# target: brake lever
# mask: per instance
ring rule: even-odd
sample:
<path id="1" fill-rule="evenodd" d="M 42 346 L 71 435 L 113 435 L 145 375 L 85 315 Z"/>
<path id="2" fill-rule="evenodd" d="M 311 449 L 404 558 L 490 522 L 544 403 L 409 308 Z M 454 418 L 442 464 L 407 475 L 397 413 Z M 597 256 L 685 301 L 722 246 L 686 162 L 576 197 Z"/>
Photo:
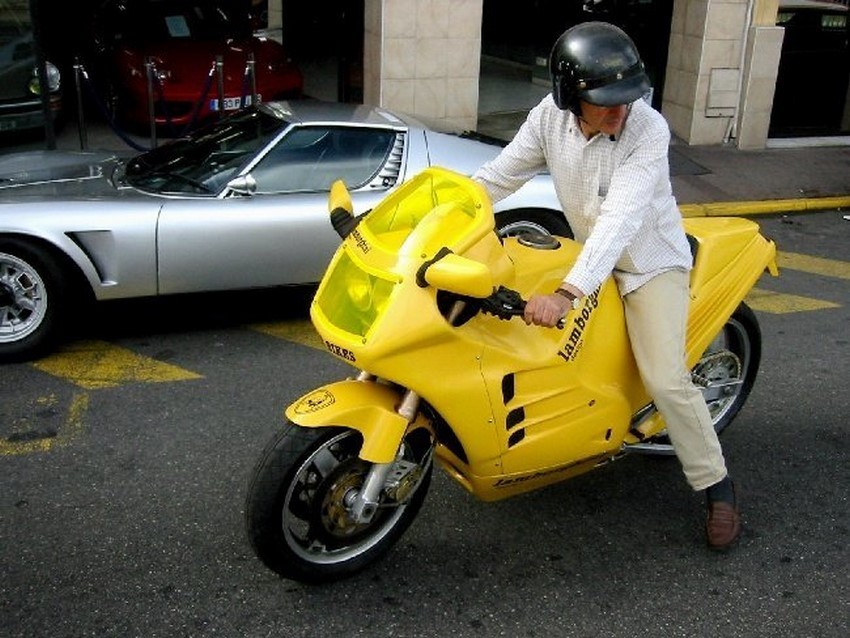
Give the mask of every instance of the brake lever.
<path id="1" fill-rule="evenodd" d="M 482 311 L 495 316 L 502 320 L 508 320 L 516 316 L 522 317 L 524 314 L 526 303 L 518 292 L 500 285 L 499 289 L 489 296 L 480 300 Z M 565 326 L 565 317 L 562 317 L 557 323 L 555 327 L 562 330 Z"/>
<path id="2" fill-rule="evenodd" d="M 502 320 L 508 320 L 515 316 L 522 316 L 525 309 L 526 303 L 518 292 L 502 286 L 489 296 L 480 300 L 482 311 L 495 316 Z"/>

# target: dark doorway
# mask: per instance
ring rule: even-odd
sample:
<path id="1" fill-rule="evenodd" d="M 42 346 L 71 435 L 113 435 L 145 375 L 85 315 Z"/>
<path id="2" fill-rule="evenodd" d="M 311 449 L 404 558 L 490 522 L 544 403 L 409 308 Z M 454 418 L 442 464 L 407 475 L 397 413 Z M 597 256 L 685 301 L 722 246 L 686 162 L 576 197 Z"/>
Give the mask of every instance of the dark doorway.
<path id="1" fill-rule="evenodd" d="M 483 0 L 482 53 L 489 57 L 505 60 L 528 69 L 531 76 L 548 81 L 547 61 L 552 45 L 564 30 L 581 22 L 596 20 L 609 22 L 622 28 L 634 41 L 647 68 L 653 87 L 653 105 L 660 108 L 663 93 L 673 6 L 673 0 L 537 0 L 522 3 L 508 2 L 501 0 Z"/>
<path id="2" fill-rule="evenodd" d="M 768 136 L 776 137 L 836 135 L 850 132 L 847 100 L 850 75 L 850 25 L 847 6 L 822 2 L 797 2 L 781 1 L 776 24 L 784 27 L 785 31 Z"/>
<path id="3" fill-rule="evenodd" d="M 307 73 L 312 72 L 336 76 L 336 100 L 342 102 L 362 103 L 363 93 L 364 9 L 366 0 L 320 0 L 312 2 L 304 2 L 297 0 L 282 0 L 282 36 L 293 56 Z"/>

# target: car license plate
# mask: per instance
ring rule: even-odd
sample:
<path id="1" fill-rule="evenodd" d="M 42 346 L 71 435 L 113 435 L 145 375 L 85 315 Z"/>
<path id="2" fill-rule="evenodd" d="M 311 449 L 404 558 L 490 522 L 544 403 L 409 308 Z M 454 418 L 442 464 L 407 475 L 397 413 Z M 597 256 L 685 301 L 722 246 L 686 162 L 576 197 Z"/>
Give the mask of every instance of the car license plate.
<path id="1" fill-rule="evenodd" d="M 239 109 L 241 104 L 241 97 L 225 97 L 223 101 L 224 103 L 224 110 L 226 111 Z M 210 111 L 219 111 L 219 99 L 210 99 Z M 245 98 L 245 106 L 251 105 L 252 101 L 252 96 L 248 94 Z M 257 95 L 258 101 L 261 101 L 261 96 Z"/>

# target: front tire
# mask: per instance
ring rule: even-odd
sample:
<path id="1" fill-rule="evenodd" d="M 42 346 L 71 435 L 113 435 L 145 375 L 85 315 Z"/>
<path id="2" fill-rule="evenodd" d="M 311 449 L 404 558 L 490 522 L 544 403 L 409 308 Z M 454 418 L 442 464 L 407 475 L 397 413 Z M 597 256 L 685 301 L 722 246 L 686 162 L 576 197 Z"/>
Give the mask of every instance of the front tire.
<path id="1" fill-rule="evenodd" d="M 254 470 L 246 499 L 245 518 L 247 533 L 254 551 L 265 565 L 283 577 L 307 583 L 319 583 L 337 580 L 356 573 L 382 557 L 409 527 L 421 507 L 429 487 L 432 470 L 432 437 L 423 430 L 414 431 L 405 439 L 402 458 L 396 462 L 399 471 L 391 473 L 397 480 L 392 490 L 383 489 L 378 511 L 369 523 L 358 523 L 349 517 L 348 500 L 362 485 L 371 465 L 358 457 L 362 442 L 360 434 L 347 428 L 303 428 L 290 422 L 271 439 Z"/>
<path id="2" fill-rule="evenodd" d="M 60 337 L 60 323 L 66 304 L 66 289 L 57 262 L 48 252 L 33 244 L 15 239 L 0 240 L 0 362 L 19 361 L 36 357 L 49 350 Z"/>

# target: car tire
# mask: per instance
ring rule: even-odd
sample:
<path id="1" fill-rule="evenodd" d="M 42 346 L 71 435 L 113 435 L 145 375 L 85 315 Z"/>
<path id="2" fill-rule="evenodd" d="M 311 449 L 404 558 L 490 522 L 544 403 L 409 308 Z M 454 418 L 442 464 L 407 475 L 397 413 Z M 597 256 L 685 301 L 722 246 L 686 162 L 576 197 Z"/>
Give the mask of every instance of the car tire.
<path id="1" fill-rule="evenodd" d="M 567 222 L 561 213 L 549 210 L 531 209 L 520 209 L 501 212 L 496 214 L 496 222 L 497 230 L 502 237 L 517 236 L 524 233 L 540 233 L 550 235 L 555 235 L 572 239 L 574 236 Z"/>
<path id="2" fill-rule="evenodd" d="M 67 301 L 67 290 L 57 260 L 45 249 L 35 244 L 17 239 L 0 239 L 0 363 L 32 359 L 48 351 L 60 339 L 60 321 L 63 316 Z"/>

